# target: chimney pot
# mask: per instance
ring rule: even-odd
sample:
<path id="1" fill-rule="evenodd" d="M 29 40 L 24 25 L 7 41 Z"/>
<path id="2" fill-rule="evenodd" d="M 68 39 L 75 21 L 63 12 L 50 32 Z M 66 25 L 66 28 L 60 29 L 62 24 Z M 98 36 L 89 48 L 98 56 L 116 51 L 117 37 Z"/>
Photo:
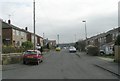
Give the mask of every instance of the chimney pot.
<path id="1" fill-rule="evenodd" d="M 26 32 L 28 29 L 28 27 L 25 27 Z"/>

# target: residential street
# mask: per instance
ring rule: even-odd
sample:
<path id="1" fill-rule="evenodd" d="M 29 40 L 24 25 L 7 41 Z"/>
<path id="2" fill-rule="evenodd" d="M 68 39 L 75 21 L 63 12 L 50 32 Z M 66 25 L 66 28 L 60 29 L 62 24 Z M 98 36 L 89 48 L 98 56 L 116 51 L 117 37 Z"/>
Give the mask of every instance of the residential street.
<path id="1" fill-rule="evenodd" d="M 8 65 L 3 67 L 3 79 L 117 79 L 117 76 L 111 73 L 100 68 L 95 66 L 94 64 L 103 62 L 104 60 L 101 59 L 96 56 L 90 56 L 83 53 L 79 53 L 80 57 L 77 56 L 76 53 L 69 53 L 69 51 L 67 50 L 63 50 L 59 52 L 53 51 L 50 52 L 43 57 L 45 57 L 43 62 L 41 64 L 37 65 L 31 65 L 33 64 L 27 65 L 23 65 L 22 63 L 18 64 Z"/>

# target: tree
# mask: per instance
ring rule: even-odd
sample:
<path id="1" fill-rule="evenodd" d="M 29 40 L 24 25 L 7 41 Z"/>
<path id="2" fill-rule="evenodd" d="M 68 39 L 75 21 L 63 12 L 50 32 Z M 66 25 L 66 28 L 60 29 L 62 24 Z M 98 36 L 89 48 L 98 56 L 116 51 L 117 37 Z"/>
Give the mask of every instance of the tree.
<path id="1" fill-rule="evenodd" d="M 33 44 L 29 41 L 24 42 L 22 43 L 22 47 L 26 50 L 31 49 L 33 48 Z"/>
<path id="2" fill-rule="evenodd" d="M 118 35 L 116 41 L 115 40 L 115 45 L 116 45 L 120 46 L 120 35 Z"/>
<path id="3" fill-rule="evenodd" d="M 85 41 L 83 40 L 79 40 L 79 41 L 75 43 L 75 46 L 77 50 L 81 51 L 85 51 Z"/>

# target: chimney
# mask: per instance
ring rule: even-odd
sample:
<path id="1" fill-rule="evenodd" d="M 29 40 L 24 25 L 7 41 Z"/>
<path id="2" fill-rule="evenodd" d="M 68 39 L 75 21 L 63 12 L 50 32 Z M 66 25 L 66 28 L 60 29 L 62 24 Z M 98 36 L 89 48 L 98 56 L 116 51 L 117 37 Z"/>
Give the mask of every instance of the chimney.
<path id="1" fill-rule="evenodd" d="M 25 27 L 26 32 L 28 29 L 28 27 Z"/>
<path id="2" fill-rule="evenodd" d="M 11 20 L 8 20 L 8 24 L 11 24 Z"/>

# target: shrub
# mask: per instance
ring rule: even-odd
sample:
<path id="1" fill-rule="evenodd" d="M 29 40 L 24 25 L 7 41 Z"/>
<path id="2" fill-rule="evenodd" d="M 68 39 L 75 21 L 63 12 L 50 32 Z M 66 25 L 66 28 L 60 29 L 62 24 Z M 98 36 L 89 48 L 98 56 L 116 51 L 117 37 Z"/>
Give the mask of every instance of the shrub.
<path id="1" fill-rule="evenodd" d="M 9 53 L 20 53 L 24 51 L 24 48 L 20 47 L 16 48 L 18 47 L 8 46 L 3 46 L 2 49 L 2 51 L 4 54 Z"/>
<path id="2" fill-rule="evenodd" d="M 3 46 L 2 48 L 2 52 L 5 53 L 15 53 L 16 49 L 12 46 Z"/>
<path id="3" fill-rule="evenodd" d="M 88 46 L 87 49 L 87 54 L 95 56 L 99 54 L 99 50 L 98 47 L 94 46 Z"/>
<path id="4" fill-rule="evenodd" d="M 29 41 L 24 42 L 22 44 L 22 48 L 23 46 L 24 50 L 32 49 L 33 48 L 33 44 Z"/>

